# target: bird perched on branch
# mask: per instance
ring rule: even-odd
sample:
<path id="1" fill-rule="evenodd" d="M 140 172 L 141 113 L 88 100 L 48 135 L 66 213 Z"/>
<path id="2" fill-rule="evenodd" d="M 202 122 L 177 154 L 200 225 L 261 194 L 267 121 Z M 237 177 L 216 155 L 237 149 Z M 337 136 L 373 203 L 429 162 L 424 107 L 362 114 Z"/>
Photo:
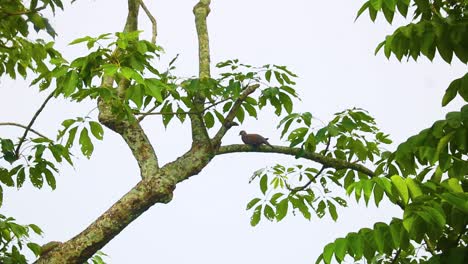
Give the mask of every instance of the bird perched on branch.
<path id="1" fill-rule="evenodd" d="M 267 140 L 269 139 L 264 137 L 258 134 L 249 134 L 243 130 L 241 131 L 240 131 L 239 135 L 241 135 L 242 140 L 245 144 L 253 146 L 255 148 L 263 144 L 265 144 L 271 147 L 273 147 Z"/>

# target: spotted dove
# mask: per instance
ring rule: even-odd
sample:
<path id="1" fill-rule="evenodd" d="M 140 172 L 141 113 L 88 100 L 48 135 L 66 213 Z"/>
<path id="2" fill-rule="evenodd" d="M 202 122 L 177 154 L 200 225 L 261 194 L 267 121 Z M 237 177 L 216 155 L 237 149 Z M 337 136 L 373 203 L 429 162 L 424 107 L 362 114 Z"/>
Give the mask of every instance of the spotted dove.
<path id="1" fill-rule="evenodd" d="M 248 134 L 244 131 L 242 131 L 238 134 L 241 135 L 242 140 L 245 144 L 250 145 L 256 148 L 257 147 L 263 144 L 265 144 L 271 147 L 273 147 L 267 140 L 269 139 L 264 137 L 258 134 Z"/>

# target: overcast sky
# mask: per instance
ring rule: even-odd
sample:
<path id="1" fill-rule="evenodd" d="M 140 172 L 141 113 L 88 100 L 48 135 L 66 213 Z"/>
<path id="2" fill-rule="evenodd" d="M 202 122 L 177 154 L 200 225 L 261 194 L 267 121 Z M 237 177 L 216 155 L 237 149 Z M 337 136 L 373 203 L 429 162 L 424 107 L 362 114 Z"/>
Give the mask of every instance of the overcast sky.
<path id="1" fill-rule="evenodd" d="M 400 18 L 393 26 L 386 25 L 381 16 L 375 24 L 369 20 L 367 14 L 354 23 L 355 13 L 364 1 L 248 0 L 227 1 L 213 0 L 208 21 L 213 64 L 224 59 L 238 58 L 243 62 L 254 65 L 271 63 L 288 66 L 300 76 L 297 88 L 303 100 L 296 105 L 296 111 L 309 111 L 325 123 L 336 112 L 355 106 L 365 108 L 376 118 L 380 128 L 398 143 L 429 126 L 451 109 L 459 109 L 462 103 L 458 99 L 443 110 L 440 101 L 450 81 L 461 76 L 468 68 L 456 60 L 450 66 L 437 57 L 433 63 L 424 58 L 417 62 L 399 62 L 394 58 L 387 60 L 382 53 L 374 56 L 374 49 L 381 40 L 403 22 Z M 277 163 L 313 165 L 305 161 L 279 155 L 249 153 L 218 156 L 198 175 L 177 185 L 172 202 L 166 205 L 156 205 L 135 221 L 102 250 L 110 256 L 109 263 L 116 264 L 139 263 L 233 263 L 307 264 L 313 262 L 326 244 L 349 232 L 372 226 L 377 221 L 389 222 L 392 217 L 402 217 L 401 210 L 387 204 L 378 208 L 351 203 L 349 208 L 339 208 L 339 219 L 334 223 L 328 215 L 323 219 L 313 217 L 311 221 L 291 214 L 280 223 L 261 222 L 255 229 L 249 225 L 250 212 L 245 211 L 246 202 L 261 194 L 256 184 L 249 185 L 248 180 L 254 170 Z M 19 191 L 7 189 L 0 213 L 17 218 L 19 223 L 37 223 L 46 233 L 38 242 L 43 243 L 53 240 L 65 241 L 80 232 L 139 181 L 138 167 L 129 150 L 118 135 L 106 129 L 104 141 L 97 144 L 91 160 L 82 157 L 77 160 L 74 168 L 64 166 L 57 180 L 57 190 L 35 190 L 28 184 Z M 122 30 L 126 15 L 126 1 L 102 1 L 80 0 L 51 20 L 59 35 L 57 45 L 69 60 L 84 55 L 84 49 L 67 45 L 71 40 L 87 35 L 93 36 Z M 179 53 L 178 74 L 185 77 L 196 75 L 198 71 L 196 35 L 192 10 L 195 0 L 162 1 L 145 1 L 158 21 L 158 43 L 167 50 L 160 63 L 165 63 Z M 27 124 L 46 96 L 22 81 L 13 82 L 2 76 L 0 83 L 0 122 L 10 121 Z M 144 125 L 162 164 L 177 158 L 190 147 L 190 128 L 174 122 L 166 131 L 158 118 L 146 118 Z M 95 105 L 94 101 L 77 104 L 58 100 L 49 104 L 33 128 L 53 137 L 64 119 L 86 115 Z M 224 140 L 224 144 L 240 143 L 238 132 L 242 129 L 263 134 L 274 144 L 285 145 L 275 127 L 278 121 L 270 110 L 230 131 Z M 23 131 L 16 128 L 0 127 L 0 137 L 18 137 Z M 151 26 L 142 11 L 139 24 L 149 39 Z"/>

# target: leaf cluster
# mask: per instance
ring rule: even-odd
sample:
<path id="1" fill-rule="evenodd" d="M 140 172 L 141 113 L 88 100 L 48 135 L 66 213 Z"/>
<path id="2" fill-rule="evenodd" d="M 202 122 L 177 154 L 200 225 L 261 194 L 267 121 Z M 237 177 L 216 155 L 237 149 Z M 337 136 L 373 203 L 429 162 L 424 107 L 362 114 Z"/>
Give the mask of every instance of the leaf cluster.
<path id="1" fill-rule="evenodd" d="M 30 40 L 30 29 L 31 27 L 37 32 L 45 31 L 51 37 L 57 36 L 49 21 L 40 12 L 45 9 L 49 9 L 55 12 L 56 8 L 63 9 L 62 0 L 39 0 L 29 1 L 28 7 L 21 0 L 2 0 L 0 7 L 0 18 L 2 22 L 0 25 L 0 76 L 6 73 L 14 79 L 19 75 L 25 78 L 28 70 L 38 73 L 48 72 L 48 68 L 45 62 L 46 59 L 53 60 L 61 57 L 60 53 L 53 48 L 53 42 L 46 42 L 40 39 L 34 40 Z"/>
<path id="2" fill-rule="evenodd" d="M 24 264 L 28 263 L 26 257 L 20 252 L 26 245 L 32 252 L 37 258 L 41 252 L 41 247 L 35 243 L 29 242 L 31 231 L 38 235 L 42 235 L 42 230 L 37 226 L 33 224 L 27 225 L 21 225 L 16 223 L 14 218 L 4 216 L 0 214 L 0 262 L 6 264 Z"/>
<path id="3" fill-rule="evenodd" d="M 377 46 L 376 53 L 383 47 L 386 57 L 389 58 L 393 53 L 399 61 L 404 57 L 411 57 L 416 61 L 418 57 L 422 54 L 431 60 L 433 60 L 436 50 L 445 61 L 451 63 L 454 54 L 458 59 L 464 63 L 468 63 L 468 53 L 466 48 L 468 45 L 468 3 L 464 1 L 424 0 L 370 0 L 365 2 L 359 11 L 357 17 L 367 10 L 372 21 L 376 19 L 378 13 L 382 12 L 389 23 L 392 23 L 396 11 L 406 18 L 410 9 L 413 23 L 398 28 L 381 43 Z"/>

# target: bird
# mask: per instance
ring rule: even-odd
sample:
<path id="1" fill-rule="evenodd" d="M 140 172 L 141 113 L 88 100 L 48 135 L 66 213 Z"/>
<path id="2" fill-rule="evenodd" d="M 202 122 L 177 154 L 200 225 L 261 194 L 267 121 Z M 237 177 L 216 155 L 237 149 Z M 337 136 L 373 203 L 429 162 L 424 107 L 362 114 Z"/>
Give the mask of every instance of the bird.
<path id="1" fill-rule="evenodd" d="M 263 144 L 265 144 L 273 148 L 273 147 L 267 140 L 269 139 L 264 137 L 258 134 L 247 134 L 247 132 L 243 130 L 238 134 L 242 136 L 241 137 L 242 141 L 246 144 L 254 147 L 255 148 Z"/>

